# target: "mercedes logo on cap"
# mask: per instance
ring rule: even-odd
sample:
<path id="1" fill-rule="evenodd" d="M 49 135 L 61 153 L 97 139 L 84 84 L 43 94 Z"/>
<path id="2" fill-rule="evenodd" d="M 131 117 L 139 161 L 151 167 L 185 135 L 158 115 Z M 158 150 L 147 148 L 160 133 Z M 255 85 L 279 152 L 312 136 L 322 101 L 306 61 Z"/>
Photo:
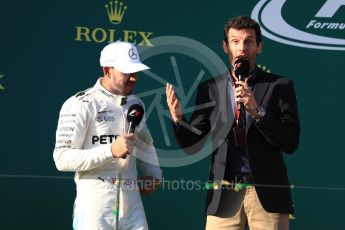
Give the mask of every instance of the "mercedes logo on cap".
<path id="1" fill-rule="evenodd" d="M 129 57 L 132 59 L 137 59 L 138 56 L 136 52 L 132 47 L 128 52 Z"/>

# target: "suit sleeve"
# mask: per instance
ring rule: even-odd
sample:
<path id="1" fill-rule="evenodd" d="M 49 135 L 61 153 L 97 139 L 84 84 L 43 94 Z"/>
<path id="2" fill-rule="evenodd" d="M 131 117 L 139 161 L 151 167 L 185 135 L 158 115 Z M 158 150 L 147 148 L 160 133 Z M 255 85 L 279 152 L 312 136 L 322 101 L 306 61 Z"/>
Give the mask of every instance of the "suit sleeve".
<path id="1" fill-rule="evenodd" d="M 83 149 L 84 140 L 89 127 L 90 117 L 89 111 L 85 108 L 83 103 L 74 97 L 72 97 L 64 103 L 61 109 L 56 134 L 56 142 L 53 156 L 56 166 L 59 171 L 84 171 L 99 167 L 101 165 L 106 161 L 112 158 L 111 147 L 110 145 L 100 146 L 90 149 Z"/>
<path id="2" fill-rule="evenodd" d="M 186 152 L 191 154 L 195 153 L 201 149 L 207 137 L 210 132 L 211 127 L 210 122 L 210 116 L 212 109 L 209 105 L 213 103 L 210 98 L 208 85 L 204 84 L 200 84 L 198 88 L 196 99 L 195 108 L 189 123 L 185 117 L 177 124 L 173 123 L 174 132 L 177 142 Z"/>
<path id="3" fill-rule="evenodd" d="M 272 99 L 278 106 L 278 114 L 271 114 L 269 108 L 266 115 L 258 121 L 255 124 L 259 131 L 271 145 L 278 147 L 282 151 L 290 154 L 294 152 L 297 148 L 299 144 L 300 129 L 296 96 L 293 81 L 285 79 L 284 81 L 276 85 L 274 90 Z"/>
<path id="4" fill-rule="evenodd" d="M 141 121 L 142 126 L 138 128 L 136 143 L 137 151 L 137 157 L 139 160 L 139 166 L 143 176 L 151 176 L 161 180 L 162 178 L 162 171 L 159 165 L 157 154 L 155 148 L 153 144 L 153 140 L 145 121 L 145 116 L 142 122 Z"/>

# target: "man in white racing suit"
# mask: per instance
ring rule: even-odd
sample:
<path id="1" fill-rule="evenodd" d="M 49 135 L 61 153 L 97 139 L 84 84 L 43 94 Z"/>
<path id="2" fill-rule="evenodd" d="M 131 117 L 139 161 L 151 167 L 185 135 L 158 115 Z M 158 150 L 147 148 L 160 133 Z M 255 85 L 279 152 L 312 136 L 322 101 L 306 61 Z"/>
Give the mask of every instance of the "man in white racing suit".
<path id="1" fill-rule="evenodd" d="M 93 87 L 78 93 L 67 100 L 61 108 L 56 135 L 56 142 L 55 149 L 53 154 L 56 166 L 59 171 L 75 171 L 75 181 L 77 189 L 77 194 L 74 207 L 73 228 L 79 230 L 114 229 L 114 228 L 135 230 L 140 229 L 148 229 L 144 210 L 139 191 L 146 195 L 151 193 L 158 188 L 162 176 L 152 138 L 143 118 L 132 134 L 127 134 L 128 129 L 127 114 L 129 107 L 135 103 L 143 106 L 143 102 L 131 93 L 136 82 L 137 72 L 150 68 L 140 62 L 139 56 L 136 48 L 133 44 L 125 42 L 115 42 L 105 46 L 101 53 L 100 62 L 104 76 L 99 78 Z M 138 188 L 136 162 L 138 160 L 145 183 L 144 187 Z"/>

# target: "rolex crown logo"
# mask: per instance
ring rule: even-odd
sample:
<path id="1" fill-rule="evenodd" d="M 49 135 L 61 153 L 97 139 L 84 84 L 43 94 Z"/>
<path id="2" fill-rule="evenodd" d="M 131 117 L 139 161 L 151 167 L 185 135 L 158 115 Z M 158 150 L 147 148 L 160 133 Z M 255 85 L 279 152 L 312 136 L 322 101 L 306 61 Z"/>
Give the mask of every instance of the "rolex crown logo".
<path id="1" fill-rule="evenodd" d="M 121 23 L 122 19 L 127 8 L 127 6 L 124 6 L 123 2 L 117 0 L 115 1 L 109 1 L 109 4 L 106 4 L 105 7 L 107 9 L 107 13 L 109 18 L 109 21 L 113 24 L 117 24 Z"/>

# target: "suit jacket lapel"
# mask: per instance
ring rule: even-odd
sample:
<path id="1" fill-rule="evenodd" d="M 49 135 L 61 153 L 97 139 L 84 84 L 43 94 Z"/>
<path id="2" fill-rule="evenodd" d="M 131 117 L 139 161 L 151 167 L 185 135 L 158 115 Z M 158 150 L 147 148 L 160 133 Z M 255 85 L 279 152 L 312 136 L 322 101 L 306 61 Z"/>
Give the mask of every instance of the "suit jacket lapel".
<path id="1" fill-rule="evenodd" d="M 225 73 L 227 74 L 222 75 L 216 85 L 217 85 L 217 91 L 219 94 L 219 98 L 218 103 L 220 103 L 219 105 L 221 117 L 220 118 L 222 122 L 227 122 L 228 120 L 232 123 L 235 117 L 234 110 L 233 112 L 232 107 L 230 93 L 233 93 L 229 86 L 228 77 L 229 79 L 229 73 Z"/>

